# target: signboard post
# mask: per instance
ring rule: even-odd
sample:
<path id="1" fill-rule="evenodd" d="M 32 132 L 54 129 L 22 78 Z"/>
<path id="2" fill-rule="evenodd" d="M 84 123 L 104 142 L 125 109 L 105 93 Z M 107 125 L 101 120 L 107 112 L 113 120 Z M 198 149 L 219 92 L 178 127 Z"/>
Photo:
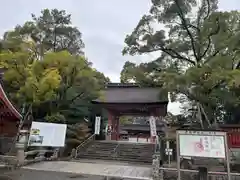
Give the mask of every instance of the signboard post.
<path id="1" fill-rule="evenodd" d="M 171 158 L 173 151 L 174 150 L 170 148 L 169 133 L 169 129 L 167 129 L 166 134 L 166 146 L 165 153 L 168 157 L 168 162 L 169 168 L 171 163 Z"/>
<path id="2" fill-rule="evenodd" d="M 170 149 L 166 148 L 165 151 L 165 153 L 168 157 L 168 164 L 170 168 L 171 163 L 172 149 Z"/>
<path id="3" fill-rule="evenodd" d="M 174 150 L 170 148 L 170 145 L 169 140 L 167 140 L 166 145 L 165 153 L 168 157 L 168 162 L 169 168 L 171 163 L 171 158 L 173 151 Z"/>
<path id="4" fill-rule="evenodd" d="M 227 163 L 227 167 L 228 179 L 231 180 L 230 173 L 229 155 L 227 141 L 227 136 L 226 132 L 214 131 L 207 131 L 185 130 L 178 130 L 176 134 L 178 136 L 176 137 L 177 143 L 177 164 L 178 178 L 179 180 L 181 179 L 180 158 L 183 157 L 201 157 L 208 158 L 225 159 Z"/>
<path id="5" fill-rule="evenodd" d="M 100 116 L 96 116 L 95 121 L 95 134 L 98 135 L 100 134 L 100 129 L 101 121 L 101 117 Z"/>

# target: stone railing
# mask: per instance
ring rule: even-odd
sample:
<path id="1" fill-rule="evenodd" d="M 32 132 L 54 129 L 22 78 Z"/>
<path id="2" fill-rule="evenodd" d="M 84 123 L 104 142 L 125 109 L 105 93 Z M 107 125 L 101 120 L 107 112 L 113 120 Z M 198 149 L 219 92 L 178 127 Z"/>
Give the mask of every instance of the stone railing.
<path id="1" fill-rule="evenodd" d="M 25 157 L 25 160 L 29 160 L 34 159 L 41 158 L 45 160 L 50 160 L 59 158 L 58 157 L 59 150 L 58 148 L 54 150 L 43 150 L 45 149 L 39 150 L 34 150 L 28 151 L 24 153 Z"/>
<path id="2" fill-rule="evenodd" d="M 13 165 L 20 166 L 34 163 L 43 161 L 47 161 L 56 160 L 58 159 L 59 150 L 58 148 L 54 150 L 33 150 L 25 152 L 24 153 L 24 161 L 19 162 L 18 157 L 14 156 L 11 158 L 9 158 L 13 160 L 9 161 L 14 163 L 10 165 Z M 7 157 L 5 156 L 4 158 L 6 159 Z M 9 162 L 8 164 L 10 164 Z"/>
<path id="3" fill-rule="evenodd" d="M 112 156 L 114 156 L 115 159 L 118 155 L 119 153 L 119 148 L 118 148 L 120 144 L 119 142 L 115 148 L 114 148 Z"/>
<path id="4" fill-rule="evenodd" d="M 94 134 L 92 135 L 84 141 L 78 146 L 77 145 L 76 149 L 73 149 L 72 156 L 76 158 L 77 158 L 77 156 L 81 149 L 85 147 L 87 145 L 95 140 L 95 136 L 97 135 Z"/>
<path id="5" fill-rule="evenodd" d="M 35 163 L 48 160 L 56 160 L 58 157 L 58 149 L 54 150 L 34 150 L 26 152 L 24 152 L 24 161 L 19 161 L 18 157 L 17 156 L 1 155 L 0 156 L 0 166 L 8 167 L 9 168 L 14 168 L 12 169 L 25 165 L 33 163 Z M 48 156 L 45 156 L 46 153 L 49 153 Z M 29 156 L 33 156 L 31 157 L 29 159 Z"/>
<path id="6" fill-rule="evenodd" d="M 7 165 L 5 166 L 12 165 L 16 165 L 17 164 L 17 160 L 16 156 L 2 155 L 0 155 L 0 164 L 3 165 Z"/>

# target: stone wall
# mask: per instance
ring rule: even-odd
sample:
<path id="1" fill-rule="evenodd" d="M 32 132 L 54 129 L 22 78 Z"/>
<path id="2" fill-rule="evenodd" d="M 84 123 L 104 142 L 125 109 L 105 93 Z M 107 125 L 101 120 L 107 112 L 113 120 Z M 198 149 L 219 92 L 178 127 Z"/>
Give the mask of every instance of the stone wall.
<path id="1" fill-rule="evenodd" d="M 13 138 L 11 137 L 0 137 L 0 154 L 6 154 L 8 151 L 9 153 L 9 151 L 11 147 L 13 142 Z"/>
<path id="2" fill-rule="evenodd" d="M 1 125 L 0 128 L 0 133 L 1 137 L 4 136 L 10 137 L 14 137 L 15 136 L 17 131 L 18 131 L 18 125 L 17 120 L 6 119 L 2 119 Z"/>

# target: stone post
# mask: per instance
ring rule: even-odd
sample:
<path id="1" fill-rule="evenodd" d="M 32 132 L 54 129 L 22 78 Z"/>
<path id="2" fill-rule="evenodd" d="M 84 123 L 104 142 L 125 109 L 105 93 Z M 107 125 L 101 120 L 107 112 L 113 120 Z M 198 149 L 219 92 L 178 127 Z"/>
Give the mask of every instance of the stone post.
<path id="1" fill-rule="evenodd" d="M 159 172 L 158 174 L 159 170 L 159 166 L 160 168 L 159 161 L 160 160 L 158 160 L 156 155 L 154 155 L 152 164 L 153 166 L 153 173 L 152 171 L 153 175 L 152 173 L 153 179 L 154 180 L 158 180 L 159 178 Z"/>
<path id="2" fill-rule="evenodd" d="M 71 152 L 70 158 L 73 159 L 73 158 L 77 158 L 77 151 L 74 147 Z"/>
<path id="3" fill-rule="evenodd" d="M 199 167 L 198 170 L 199 170 L 198 175 L 198 180 L 208 180 L 208 169 L 205 167 Z"/>
<path id="4" fill-rule="evenodd" d="M 19 136 L 18 140 L 16 144 L 17 152 L 17 159 L 18 165 L 20 165 L 24 164 L 25 158 L 25 153 L 24 151 L 27 145 L 28 141 L 28 135 L 29 131 L 27 130 L 20 130 Z"/>
<path id="5" fill-rule="evenodd" d="M 42 146 L 38 147 L 39 153 L 38 152 L 37 158 L 41 159 L 45 159 L 45 153 L 46 153 L 45 149 L 46 151 L 45 147 L 40 147 Z"/>
<path id="6" fill-rule="evenodd" d="M 153 158 L 153 164 L 152 162 L 153 168 L 153 173 L 152 171 L 153 180 L 163 180 L 163 174 L 161 169 L 160 171 L 161 164 L 161 160 L 160 155 L 156 154 L 155 154 Z"/>

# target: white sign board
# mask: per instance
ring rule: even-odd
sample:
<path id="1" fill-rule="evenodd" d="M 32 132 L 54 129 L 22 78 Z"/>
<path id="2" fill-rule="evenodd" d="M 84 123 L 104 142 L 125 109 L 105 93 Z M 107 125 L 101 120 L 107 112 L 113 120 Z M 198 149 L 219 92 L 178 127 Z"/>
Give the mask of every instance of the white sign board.
<path id="1" fill-rule="evenodd" d="M 172 155 L 173 149 L 167 148 L 165 150 L 165 154 L 168 155 Z"/>
<path id="2" fill-rule="evenodd" d="M 99 116 L 98 115 L 95 119 L 95 134 L 99 135 L 100 133 L 101 117 Z"/>
<path id="3" fill-rule="evenodd" d="M 178 132 L 179 136 L 179 151 L 180 156 L 196 157 L 217 158 L 226 158 L 225 149 L 225 132 L 211 132 L 197 131 L 193 131 L 189 133 L 183 132 L 185 131 L 180 132 L 182 131 Z"/>
<path id="4" fill-rule="evenodd" d="M 149 120 L 151 135 L 153 137 L 157 136 L 156 127 L 156 120 L 152 115 Z"/>
<path id="5" fill-rule="evenodd" d="M 64 147 L 65 143 L 66 132 L 67 126 L 66 124 L 46 123 L 40 122 L 32 122 L 31 130 L 30 133 L 29 137 L 28 146 L 41 146 L 60 147 Z"/>

